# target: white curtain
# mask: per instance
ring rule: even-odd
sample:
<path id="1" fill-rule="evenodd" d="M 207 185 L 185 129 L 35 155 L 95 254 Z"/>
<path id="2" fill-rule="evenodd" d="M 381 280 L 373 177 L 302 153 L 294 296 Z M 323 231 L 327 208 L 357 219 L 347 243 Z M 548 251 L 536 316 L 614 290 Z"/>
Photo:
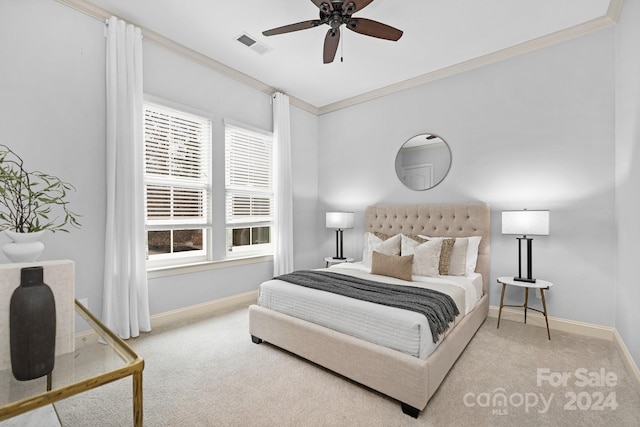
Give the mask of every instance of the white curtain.
<path id="1" fill-rule="evenodd" d="M 274 234 L 274 276 L 293 272 L 293 217 L 292 194 L 291 153 L 290 118 L 289 97 L 282 93 L 275 93 L 273 97 L 274 176 L 275 229 Z"/>
<path id="2" fill-rule="evenodd" d="M 107 111 L 106 148 L 107 201 L 103 303 L 103 321 L 116 334 L 125 339 L 139 335 L 141 331 L 151 331 L 150 323 L 146 266 L 146 248 L 143 173 L 144 166 L 143 123 L 142 44 L 141 29 L 111 16 L 108 21 L 106 71 L 106 105 Z"/>

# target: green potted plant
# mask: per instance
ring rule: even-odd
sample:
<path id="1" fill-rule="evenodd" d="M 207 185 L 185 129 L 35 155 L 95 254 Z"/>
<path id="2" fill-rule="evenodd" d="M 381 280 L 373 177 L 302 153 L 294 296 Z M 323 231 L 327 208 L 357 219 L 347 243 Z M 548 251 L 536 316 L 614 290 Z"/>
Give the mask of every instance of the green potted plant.
<path id="1" fill-rule="evenodd" d="M 68 232 L 67 226 L 80 227 L 78 220 L 79 215 L 69 209 L 67 199 L 69 191 L 75 191 L 75 187 L 55 176 L 38 171 L 29 171 L 25 169 L 23 159 L 6 145 L 0 144 L 0 228 L 13 241 L 3 247 L 5 254 L 12 262 L 22 262 L 35 261 L 45 247 L 38 239 L 47 230 Z"/>

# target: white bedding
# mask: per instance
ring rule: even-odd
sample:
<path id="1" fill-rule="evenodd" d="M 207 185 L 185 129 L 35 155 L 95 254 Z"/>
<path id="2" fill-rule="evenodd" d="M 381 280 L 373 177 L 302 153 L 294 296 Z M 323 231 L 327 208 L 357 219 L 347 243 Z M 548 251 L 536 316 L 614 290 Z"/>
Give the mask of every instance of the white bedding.
<path id="1" fill-rule="evenodd" d="M 296 285 L 281 280 L 270 280 L 261 284 L 258 305 L 276 311 L 318 324 L 416 357 L 425 358 L 429 356 L 442 340 L 434 344 L 426 317 L 420 313 L 363 301 Z M 389 283 L 431 288 L 448 294 L 453 298 L 461 313 L 456 322 L 474 308 L 478 300 L 482 295 L 482 277 L 478 274 L 470 277 L 464 276 L 453 276 L 429 277 L 413 276 L 413 282 L 370 274 L 370 269 L 361 263 L 345 263 L 331 266 L 331 271 Z"/>
<path id="2" fill-rule="evenodd" d="M 420 276 L 412 275 L 413 282 L 436 283 L 447 283 L 454 284 L 464 289 L 465 293 L 465 315 L 472 311 L 478 300 L 482 297 L 483 289 L 482 275 L 479 273 L 475 273 L 465 276 L 442 276 L 438 277 Z M 370 273 L 371 269 L 362 262 L 357 262 L 353 263 L 343 263 L 333 265 L 330 269 L 336 272 L 344 272 L 344 270 L 355 270 L 363 272 Z M 388 277 L 376 276 L 378 281 L 387 281 Z M 402 284 L 407 285 L 412 285 L 412 283 L 403 281 Z"/>

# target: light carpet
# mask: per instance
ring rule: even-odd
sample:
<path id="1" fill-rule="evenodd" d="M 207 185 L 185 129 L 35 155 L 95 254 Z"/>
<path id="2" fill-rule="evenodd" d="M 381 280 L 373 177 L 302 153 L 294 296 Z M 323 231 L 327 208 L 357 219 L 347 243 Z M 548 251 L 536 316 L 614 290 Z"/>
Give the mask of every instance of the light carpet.
<path id="1" fill-rule="evenodd" d="M 398 402 L 268 344 L 253 345 L 249 336 L 247 307 L 243 306 L 227 312 L 155 330 L 128 343 L 145 359 L 144 382 L 144 425 L 149 426 L 472 426 L 640 426 L 640 386 L 626 370 L 620 355 L 612 342 L 554 331 L 550 342 L 543 328 L 504 320 L 496 330 L 496 319 L 488 318 L 450 372 L 419 418 L 414 419 L 402 413 Z M 55 404 L 63 426 L 126 426 L 132 424 L 131 382 L 128 378 L 70 398 Z"/>

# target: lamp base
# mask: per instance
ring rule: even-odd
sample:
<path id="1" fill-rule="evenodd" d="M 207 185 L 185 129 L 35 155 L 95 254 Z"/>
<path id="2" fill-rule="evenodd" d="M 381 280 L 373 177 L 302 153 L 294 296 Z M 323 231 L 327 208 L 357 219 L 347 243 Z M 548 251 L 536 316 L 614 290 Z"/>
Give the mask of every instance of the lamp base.
<path id="1" fill-rule="evenodd" d="M 517 238 L 518 242 L 518 276 L 513 278 L 514 281 L 517 281 L 529 283 L 535 283 L 536 279 L 532 278 L 532 238 L 527 238 L 525 235 L 521 238 Z M 526 240 L 527 244 L 527 268 L 526 277 L 522 277 L 522 240 Z"/>
<path id="2" fill-rule="evenodd" d="M 334 260 L 343 260 L 347 259 L 343 256 L 343 230 L 341 229 L 336 229 L 336 256 L 333 257 Z"/>

